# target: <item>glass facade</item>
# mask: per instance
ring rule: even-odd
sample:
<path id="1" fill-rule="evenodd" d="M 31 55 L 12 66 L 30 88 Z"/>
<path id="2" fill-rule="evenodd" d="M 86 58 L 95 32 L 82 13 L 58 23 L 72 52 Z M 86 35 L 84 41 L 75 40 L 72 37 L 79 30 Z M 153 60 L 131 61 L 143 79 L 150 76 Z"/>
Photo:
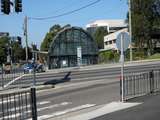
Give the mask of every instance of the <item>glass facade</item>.
<path id="1" fill-rule="evenodd" d="M 49 49 L 49 60 L 48 58 L 49 65 L 49 69 L 59 68 L 68 67 L 72 67 L 77 66 L 77 48 L 80 47 L 81 47 L 82 57 L 82 65 L 86 65 L 95 64 L 97 63 L 98 55 L 98 51 L 97 46 L 95 42 L 91 36 L 81 28 L 75 27 L 68 27 L 70 28 L 66 28 L 61 31 L 54 37 Z"/>

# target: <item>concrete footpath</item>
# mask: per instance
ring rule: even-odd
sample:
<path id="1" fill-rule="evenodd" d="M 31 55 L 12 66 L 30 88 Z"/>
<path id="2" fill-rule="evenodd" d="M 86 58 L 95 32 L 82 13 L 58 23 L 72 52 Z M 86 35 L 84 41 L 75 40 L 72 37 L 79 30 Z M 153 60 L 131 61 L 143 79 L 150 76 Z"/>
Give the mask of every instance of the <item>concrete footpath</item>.
<path id="1" fill-rule="evenodd" d="M 102 105 L 94 109 L 93 107 L 91 110 L 82 110 L 81 112 L 75 113 L 70 113 L 70 115 L 65 115 L 60 117 L 48 119 L 51 120 L 160 120 L 160 93 L 154 93 L 154 94 L 142 97 L 135 98 L 128 101 L 124 103 L 120 102 L 112 102 L 108 104 L 104 105 Z"/>
<path id="2" fill-rule="evenodd" d="M 91 120 L 160 120 L 160 93 L 155 93 L 152 95 L 146 96 L 138 98 L 133 99 L 127 102 L 132 102 L 132 103 L 134 102 L 143 103 L 137 106 L 126 109 L 116 112 L 110 113 L 111 114 L 106 114 L 102 116 L 97 117 Z"/>

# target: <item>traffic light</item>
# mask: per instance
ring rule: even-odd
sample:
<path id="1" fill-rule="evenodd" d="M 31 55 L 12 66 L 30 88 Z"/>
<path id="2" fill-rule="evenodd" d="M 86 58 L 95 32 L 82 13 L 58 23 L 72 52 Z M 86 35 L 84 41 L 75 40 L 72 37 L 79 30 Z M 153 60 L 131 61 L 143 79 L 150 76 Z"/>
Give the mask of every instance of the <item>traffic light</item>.
<path id="1" fill-rule="evenodd" d="M 22 0 L 15 0 L 15 12 L 22 12 Z"/>
<path id="2" fill-rule="evenodd" d="M 1 12 L 3 12 L 5 14 L 9 14 L 10 12 L 10 0 L 1 0 Z"/>

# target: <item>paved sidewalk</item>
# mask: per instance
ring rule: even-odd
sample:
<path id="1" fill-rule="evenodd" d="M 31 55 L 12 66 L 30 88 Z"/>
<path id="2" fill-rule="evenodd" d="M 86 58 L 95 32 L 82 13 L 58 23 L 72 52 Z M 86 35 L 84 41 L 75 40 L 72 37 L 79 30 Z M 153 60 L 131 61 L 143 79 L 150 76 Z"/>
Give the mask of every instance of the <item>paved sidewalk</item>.
<path id="1" fill-rule="evenodd" d="M 142 97 L 135 98 L 124 103 L 120 102 L 112 102 L 108 104 L 105 105 L 101 105 L 101 106 L 94 109 L 93 107 L 92 109 L 87 111 L 83 110 L 81 112 L 77 113 L 70 113 L 69 115 L 65 115 L 57 118 L 51 118 L 48 120 L 160 120 L 160 93 L 154 93 L 154 94 Z"/>
<path id="2" fill-rule="evenodd" d="M 155 93 L 155 94 L 143 97 L 133 99 L 128 102 L 142 102 L 144 103 L 137 106 L 130 108 L 115 112 L 108 114 L 92 119 L 93 120 L 160 120 L 160 93 Z"/>

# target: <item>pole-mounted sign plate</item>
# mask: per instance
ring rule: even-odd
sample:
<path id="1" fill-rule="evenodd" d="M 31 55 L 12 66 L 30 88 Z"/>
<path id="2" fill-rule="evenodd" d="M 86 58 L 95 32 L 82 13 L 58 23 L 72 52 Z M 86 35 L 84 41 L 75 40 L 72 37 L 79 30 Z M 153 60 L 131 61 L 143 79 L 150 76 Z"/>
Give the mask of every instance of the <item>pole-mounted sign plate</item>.
<path id="1" fill-rule="evenodd" d="M 128 47 L 130 43 L 130 37 L 128 32 L 122 32 L 118 34 L 117 38 L 116 43 L 118 50 L 122 51 L 121 50 L 121 40 L 123 40 L 123 51 L 127 50 Z"/>

